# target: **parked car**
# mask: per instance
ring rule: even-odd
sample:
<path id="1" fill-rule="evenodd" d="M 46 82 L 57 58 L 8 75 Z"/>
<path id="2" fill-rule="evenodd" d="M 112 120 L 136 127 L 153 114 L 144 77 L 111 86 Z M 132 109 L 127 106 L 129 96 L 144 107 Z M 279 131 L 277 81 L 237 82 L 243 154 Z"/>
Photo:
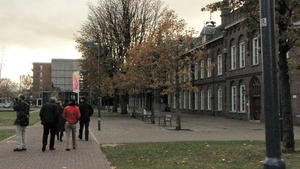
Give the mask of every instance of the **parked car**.
<path id="1" fill-rule="evenodd" d="M 7 108 L 11 107 L 11 103 L 5 103 L 4 107 Z"/>
<path id="2" fill-rule="evenodd" d="M 5 107 L 5 103 L 0 103 L 0 108 L 4 108 Z"/>

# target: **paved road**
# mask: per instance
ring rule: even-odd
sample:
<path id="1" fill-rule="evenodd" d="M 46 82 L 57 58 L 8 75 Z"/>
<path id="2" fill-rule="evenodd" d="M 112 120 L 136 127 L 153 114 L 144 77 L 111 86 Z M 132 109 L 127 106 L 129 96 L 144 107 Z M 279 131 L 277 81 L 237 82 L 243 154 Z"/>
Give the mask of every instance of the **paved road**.
<path id="1" fill-rule="evenodd" d="M 105 156 L 99 148 L 99 144 L 106 145 L 110 145 L 133 142 L 156 142 L 179 141 L 219 140 L 264 140 L 265 129 L 263 123 L 227 119 L 220 117 L 214 117 L 198 115 L 182 115 L 182 129 L 188 129 L 185 131 L 175 131 L 175 115 L 172 121 L 173 127 L 165 127 L 135 119 L 129 117 L 124 115 L 124 117 L 105 117 L 101 118 L 101 130 L 98 132 L 97 118 L 95 117 L 91 120 L 90 129 L 91 133 L 89 141 L 77 140 L 78 148 L 69 152 L 65 151 L 65 142 L 56 142 L 55 145 L 56 150 L 52 151 L 47 150 L 44 152 L 41 151 L 42 143 L 42 127 L 39 123 L 33 126 L 29 126 L 27 131 L 28 137 L 28 142 L 27 151 L 17 152 L 12 151 L 15 147 L 15 136 L 0 142 L 0 160 L 1 168 L 18 169 L 18 168 L 27 169 L 49 169 L 58 168 L 71 169 L 75 168 L 86 169 L 91 169 L 96 168 L 107 169 L 111 168 Z M 300 127 L 295 126 L 295 139 L 300 139 Z"/>

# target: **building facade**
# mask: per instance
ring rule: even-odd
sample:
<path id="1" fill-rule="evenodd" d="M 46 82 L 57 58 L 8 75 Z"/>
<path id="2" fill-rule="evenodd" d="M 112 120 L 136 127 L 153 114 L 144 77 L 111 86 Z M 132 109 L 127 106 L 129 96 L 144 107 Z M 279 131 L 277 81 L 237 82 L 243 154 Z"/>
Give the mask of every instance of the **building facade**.
<path id="1" fill-rule="evenodd" d="M 263 82 L 261 43 L 260 30 L 255 30 L 251 32 L 242 27 L 242 22 L 246 19 L 241 17 L 237 11 L 230 12 L 230 10 L 225 8 L 221 12 L 221 24 L 217 27 L 213 21 L 208 21 L 201 32 L 199 37 L 202 42 L 201 45 L 204 49 L 203 59 L 196 65 L 190 65 L 186 68 L 190 71 L 189 79 L 198 88 L 198 92 L 192 92 L 185 90 L 181 90 L 180 95 L 180 108 L 182 113 L 187 113 L 202 114 L 216 116 L 222 116 L 228 118 L 253 121 L 264 121 Z M 290 74 L 290 84 L 292 99 L 292 108 L 294 117 L 294 124 L 298 124 L 300 113 L 299 88 L 300 80 L 298 74 Z M 164 111 L 164 105 L 170 105 L 171 109 L 175 109 L 175 97 L 173 93 L 167 96 L 158 96 L 156 103 L 155 111 Z M 143 105 L 143 96 L 139 96 L 134 105 Z M 297 52 L 290 51 L 289 55 L 297 56 Z M 131 99 L 130 105 L 133 106 L 133 100 Z M 295 57 L 296 60 L 300 57 Z"/>
<path id="2" fill-rule="evenodd" d="M 56 95 L 59 99 L 63 100 L 78 99 L 78 94 L 72 91 L 72 73 L 76 71 L 82 70 L 79 64 L 79 60 L 75 59 L 52 59 L 50 63 L 33 63 L 33 93 L 32 98 L 34 101 L 34 105 L 40 106 L 49 101 L 51 95 Z"/>

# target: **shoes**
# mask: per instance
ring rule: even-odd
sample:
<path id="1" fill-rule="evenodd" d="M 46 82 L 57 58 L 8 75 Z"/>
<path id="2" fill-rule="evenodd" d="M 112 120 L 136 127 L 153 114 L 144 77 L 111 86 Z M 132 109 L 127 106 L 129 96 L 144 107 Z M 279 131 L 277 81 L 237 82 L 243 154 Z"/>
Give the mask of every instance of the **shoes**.
<path id="1" fill-rule="evenodd" d="M 52 151 L 56 149 L 55 148 L 51 148 L 48 150 Z"/>
<path id="2" fill-rule="evenodd" d="M 60 142 L 62 142 L 62 139 L 60 139 Z"/>
<path id="3" fill-rule="evenodd" d="M 77 137 L 81 140 L 82 140 L 82 136 L 77 135 L 79 136 Z"/>
<path id="4" fill-rule="evenodd" d="M 27 149 L 26 148 L 22 148 L 22 151 L 26 151 Z"/>
<path id="5" fill-rule="evenodd" d="M 44 152 L 46 148 L 45 147 L 44 145 L 42 148 L 43 153 Z"/>
<path id="6" fill-rule="evenodd" d="M 12 150 L 14 151 L 23 151 L 23 149 L 16 148 L 14 149 Z"/>
<path id="7" fill-rule="evenodd" d="M 69 147 L 68 149 L 67 147 L 66 151 L 70 151 Z"/>

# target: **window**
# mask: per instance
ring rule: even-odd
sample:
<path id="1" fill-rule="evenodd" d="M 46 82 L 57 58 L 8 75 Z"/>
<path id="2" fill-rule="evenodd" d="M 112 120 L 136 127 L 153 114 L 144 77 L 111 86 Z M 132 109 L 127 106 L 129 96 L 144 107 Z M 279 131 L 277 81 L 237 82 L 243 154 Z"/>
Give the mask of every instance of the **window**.
<path id="1" fill-rule="evenodd" d="M 195 64 L 194 72 L 195 80 L 197 80 L 199 75 L 198 66 L 198 64 Z"/>
<path id="2" fill-rule="evenodd" d="M 239 48 L 239 59 L 240 61 L 239 64 L 240 62 L 239 66 L 240 68 L 244 68 L 245 66 L 245 42 L 241 42 Z"/>
<path id="3" fill-rule="evenodd" d="M 200 94 L 200 109 L 203 110 L 204 110 L 204 93 L 203 89 L 201 89 Z"/>
<path id="4" fill-rule="evenodd" d="M 40 71 L 44 70 L 43 69 L 43 65 L 40 65 Z"/>
<path id="5" fill-rule="evenodd" d="M 240 85 L 240 112 L 245 112 L 246 111 L 245 98 L 245 85 Z"/>
<path id="6" fill-rule="evenodd" d="M 222 55 L 218 55 L 218 62 L 217 66 L 218 72 L 217 70 L 218 75 L 222 75 Z"/>
<path id="7" fill-rule="evenodd" d="M 194 102 L 195 108 L 197 111 L 199 107 L 198 104 L 198 99 L 199 95 L 198 92 L 193 93 L 195 94 L 195 97 L 194 100 L 195 98 Z"/>
<path id="8" fill-rule="evenodd" d="M 207 73 L 207 77 L 211 77 L 211 68 L 212 70 L 211 65 L 211 58 L 208 58 L 207 61 L 207 68 L 208 66 Z"/>
<path id="9" fill-rule="evenodd" d="M 232 112 L 236 112 L 236 86 L 232 86 L 231 89 L 231 110 Z"/>
<path id="10" fill-rule="evenodd" d="M 212 89 L 208 88 L 207 95 L 207 109 L 210 110 L 211 110 L 211 90 Z"/>
<path id="11" fill-rule="evenodd" d="M 255 39 L 254 37 L 252 44 L 253 42 L 253 53 L 252 51 L 253 54 L 252 59 L 253 65 L 258 65 L 259 63 L 259 57 L 258 59 L 259 55 L 258 47 L 259 49 L 258 43 L 259 45 L 258 37 L 256 37 Z"/>
<path id="12" fill-rule="evenodd" d="M 222 89 L 220 85 L 218 88 L 218 110 L 222 110 Z"/>
<path id="13" fill-rule="evenodd" d="M 231 70 L 235 70 L 236 68 L 236 46 L 234 45 L 235 46 L 231 46 Z"/>
<path id="14" fill-rule="evenodd" d="M 203 59 L 200 63 L 200 78 L 203 79 L 204 77 L 204 61 Z"/>

